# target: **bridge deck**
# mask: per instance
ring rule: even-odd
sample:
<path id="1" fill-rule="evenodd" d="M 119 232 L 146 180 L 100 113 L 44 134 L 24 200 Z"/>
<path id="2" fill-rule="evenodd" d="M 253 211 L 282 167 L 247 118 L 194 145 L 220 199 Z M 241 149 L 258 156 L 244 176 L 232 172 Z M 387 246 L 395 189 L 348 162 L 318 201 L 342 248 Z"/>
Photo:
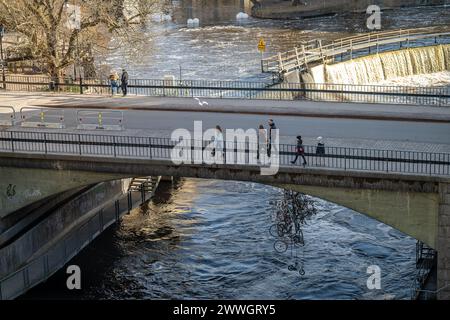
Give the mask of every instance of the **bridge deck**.
<path id="1" fill-rule="evenodd" d="M 200 164 L 213 167 L 217 165 L 228 166 L 236 165 L 258 167 L 279 166 L 285 168 L 301 168 L 302 159 L 298 160 L 297 164 L 290 163 L 296 154 L 296 145 L 281 144 L 272 146 L 272 155 L 269 163 L 263 163 L 257 159 L 258 150 L 266 146 L 246 142 L 226 141 L 224 147 L 222 158 L 211 158 L 212 147 L 211 142 L 189 140 L 181 147 L 175 148 L 176 143 L 168 138 L 160 138 L 141 136 L 129 136 L 36 132 L 10 131 L 0 133 L 0 158 L 2 152 L 19 154 L 70 155 L 98 158 L 149 160 L 160 160 L 165 161 L 170 165 L 174 165 L 174 161 L 180 161 L 184 158 L 184 164 Z M 308 162 L 307 167 L 351 171 L 362 171 L 384 173 L 399 173 L 423 176 L 439 176 L 446 177 L 450 176 L 450 154 L 406 151 L 366 149 L 359 148 L 325 147 L 325 154 L 319 154 L 315 146 L 305 146 L 305 155 Z M 261 160 L 265 157 L 265 153 L 261 153 Z M 215 154 L 222 154 L 219 150 Z"/>

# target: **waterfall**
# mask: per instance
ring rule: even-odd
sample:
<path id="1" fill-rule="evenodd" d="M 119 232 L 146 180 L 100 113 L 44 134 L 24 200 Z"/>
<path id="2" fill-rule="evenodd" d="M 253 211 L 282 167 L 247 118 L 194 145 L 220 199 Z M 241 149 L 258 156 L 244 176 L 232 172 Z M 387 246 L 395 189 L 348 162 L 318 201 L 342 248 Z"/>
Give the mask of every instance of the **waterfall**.
<path id="1" fill-rule="evenodd" d="M 392 52 L 387 52 L 359 58 L 353 60 L 332 65 L 326 65 L 325 70 L 325 79 L 327 83 L 350 84 L 366 84 L 375 83 L 393 78 L 440 72 L 450 69 L 450 45 L 439 45 L 426 47 L 405 49 Z M 318 83 L 317 78 L 315 82 Z"/>

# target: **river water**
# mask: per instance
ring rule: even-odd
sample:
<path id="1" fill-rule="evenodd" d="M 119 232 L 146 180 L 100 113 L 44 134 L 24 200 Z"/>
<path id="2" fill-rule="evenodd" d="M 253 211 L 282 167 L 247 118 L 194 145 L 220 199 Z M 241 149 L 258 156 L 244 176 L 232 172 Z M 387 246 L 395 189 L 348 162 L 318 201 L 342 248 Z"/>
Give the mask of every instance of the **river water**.
<path id="1" fill-rule="evenodd" d="M 47 282 L 30 291 L 24 298 L 115 299 L 165 298 L 284 299 L 408 299 L 415 274 L 415 240 L 383 224 L 345 208 L 315 198 L 319 213 L 310 220 L 303 230 L 306 244 L 302 249 L 280 253 L 273 250 L 274 239 L 269 233 L 274 208 L 271 203 L 282 198 L 282 191 L 272 187 L 249 183 L 187 179 L 173 187 L 163 184 L 155 199 L 147 205 L 124 218 L 122 223 L 107 230 L 69 264 L 78 264 L 82 268 L 83 290 L 70 293 L 65 287 L 66 275 L 63 269 Z M 190 9 L 180 0 L 170 23 L 154 23 L 144 34 L 153 40 L 145 53 L 136 56 L 134 48 L 123 48 L 104 58 L 106 68 L 120 68 L 126 66 L 133 78 L 161 78 L 168 73 L 184 79 L 253 80 L 268 81 L 267 75 L 260 74 L 260 55 L 257 50 L 258 39 L 264 38 L 268 46 L 266 55 L 291 49 L 301 41 L 315 38 L 334 39 L 365 31 L 365 15 L 348 15 L 318 18 L 301 21 L 249 20 L 239 24 L 234 17 L 241 10 L 240 1 L 224 1 L 216 10 L 207 0 Z M 450 9 L 442 8 L 417 8 L 388 11 L 383 15 L 383 28 L 388 29 L 450 24 Z M 377 265 L 381 268 L 382 290 L 369 290 L 366 285 L 369 265 Z M 185 24 L 188 17 L 199 17 L 202 27 L 190 30 Z M 305 276 L 287 268 L 296 262 L 304 265 Z"/>
<path id="2" fill-rule="evenodd" d="M 303 20 L 264 20 L 251 18 L 240 22 L 236 21 L 236 14 L 241 11 L 250 9 L 248 5 L 241 7 L 241 0 L 231 0 L 227 1 L 211 1 L 176 1 L 177 5 L 172 13 L 173 18 L 172 22 L 153 22 L 143 34 L 150 42 L 142 51 L 140 47 L 127 48 L 123 47 L 100 60 L 104 62 L 103 68 L 107 74 L 111 68 L 118 70 L 124 66 L 128 69 L 132 78 L 161 79 L 166 75 L 173 75 L 179 78 L 192 80 L 231 80 L 268 81 L 269 75 L 261 73 L 260 54 L 256 48 L 261 37 L 265 40 L 267 47 L 265 56 L 270 56 L 282 51 L 292 50 L 303 41 L 319 39 L 326 41 L 366 32 L 366 14 L 347 14 L 336 16 L 329 16 Z M 450 6 L 438 7 L 405 8 L 384 12 L 382 16 L 382 26 L 383 30 L 423 27 L 438 25 L 448 29 L 450 22 Z M 200 19 L 200 28 L 188 28 L 186 22 L 189 17 Z"/>
<path id="3" fill-rule="evenodd" d="M 66 277 L 65 270 L 61 270 L 47 282 L 30 291 L 24 298 L 29 299 L 64 298 L 69 299 L 409 299 L 411 286 L 415 273 L 415 240 L 383 224 L 345 208 L 314 198 L 318 212 L 303 228 L 305 247 L 278 253 L 273 247 L 275 240 L 268 230 L 273 223 L 274 202 L 283 199 L 283 191 L 276 188 L 252 183 L 188 179 L 173 185 L 164 182 L 152 201 L 123 219 L 122 223 L 106 231 L 77 257 L 69 263 L 80 266 L 82 273 L 82 290 L 71 292 L 65 288 Z M 367 266 L 376 265 L 381 269 L 381 290 L 369 290 L 366 285 L 368 277 Z M 304 276 L 288 268 L 296 262 L 304 266 Z"/>

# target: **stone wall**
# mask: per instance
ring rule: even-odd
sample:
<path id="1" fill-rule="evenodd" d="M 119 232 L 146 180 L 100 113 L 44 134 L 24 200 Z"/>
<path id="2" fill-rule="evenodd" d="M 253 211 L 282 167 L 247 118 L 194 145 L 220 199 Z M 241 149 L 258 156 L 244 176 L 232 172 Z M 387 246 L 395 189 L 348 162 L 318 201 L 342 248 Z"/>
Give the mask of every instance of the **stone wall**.
<path id="1" fill-rule="evenodd" d="M 438 291 L 441 287 L 442 290 L 438 292 L 438 300 L 450 300 L 450 188 L 450 184 L 442 183 L 440 186 L 440 203 L 438 219 L 438 237 L 437 241 L 438 261 L 438 273 L 437 271 Z M 449 287 L 444 287 L 448 285 Z"/>
<path id="2" fill-rule="evenodd" d="M 25 234 L 18 239 L 13 243 L 0 249 L 0 278 L 6 276 L 19 268 L 40 250 L 51 243 L 56 238 L 78 223 L 98 208 L 115 199 L 124 193 L 124 189 L 123 185 L 126 181 L 119 180 L 99 184 L 91 189 L 82 194 L 75 199 L 57 209 L 46 219 L 38 224 Z"/>

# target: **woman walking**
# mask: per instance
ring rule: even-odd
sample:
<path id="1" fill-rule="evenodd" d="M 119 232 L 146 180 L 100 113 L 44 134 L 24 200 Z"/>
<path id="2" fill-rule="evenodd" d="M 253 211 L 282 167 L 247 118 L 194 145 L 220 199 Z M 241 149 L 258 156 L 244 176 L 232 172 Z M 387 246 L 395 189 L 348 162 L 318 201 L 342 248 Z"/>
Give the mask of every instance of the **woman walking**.
<path id="1" fill-rule="evenodd" d="M 301 157 L 302 157 L 303 161 L 303 166 L 306 166 L 307 164 L 306 157 L 305 159 L 304 152 L 305 154 L 304 150 L 303 141 L 301 136 L 297 136 L 296 156 L 295 159 L 290 163 L 294 164 L 296 163 L 298 158 Z"/>

